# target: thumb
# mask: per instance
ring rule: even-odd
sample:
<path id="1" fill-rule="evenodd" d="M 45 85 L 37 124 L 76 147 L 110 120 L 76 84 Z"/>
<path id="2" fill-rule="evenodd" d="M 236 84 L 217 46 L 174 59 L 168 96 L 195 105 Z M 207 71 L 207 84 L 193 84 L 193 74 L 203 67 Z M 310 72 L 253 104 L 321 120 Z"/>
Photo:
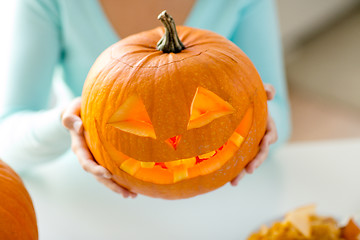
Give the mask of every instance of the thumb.
<path id="1" fill-rule="evenodd" d="M 64 110 L 62 116 L 62 122 L 63 124 L 67 129 L 76 131 L 78 134 L 82 129 L 82 121 L 80 117 L 80 110 L 81 102 L 81 98 L 75 98 Z"/>

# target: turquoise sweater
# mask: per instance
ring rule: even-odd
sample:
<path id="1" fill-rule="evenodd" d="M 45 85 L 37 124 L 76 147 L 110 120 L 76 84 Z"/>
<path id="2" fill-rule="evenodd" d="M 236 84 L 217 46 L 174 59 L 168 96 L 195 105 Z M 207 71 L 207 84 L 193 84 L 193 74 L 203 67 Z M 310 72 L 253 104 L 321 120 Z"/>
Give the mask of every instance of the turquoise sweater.
<path id="1" fill-rule="evenodd" d="M 61 108 L 50 108 L 50 98 L 55 69 L 60 69 L 63 80 L 75 96 L 80 96 L 85 78 L 91 66 L 99 54 L 110 45 L 120 40 L 106 17 L 98 0 L 21 0 L 18 5 L 12 56 L 9 77 L 6 81 L 5 100 L 0 107 L 0 157 L 18 170 L 23 169 L 38 163 L 57 158 L 65 152 L 70 146 L 70 136 L 61 124 L 60 119 Z M 286 84 L 284 73 L 281 45 L 274 2 L 270 0 L 197 0 L 186 21 L 186 25 L 198 28 L 211 30 L 224 36 L 236 44 L 248 55 L 255 65 L 265 83 L 269 83 L 275 86 L 277 93 L 275 99 L 269 103 L 270 112 L 274 118 L 278 129 L 279 137 L 278 145 L 288 139 L 290 131 L 290 123 Z"/>

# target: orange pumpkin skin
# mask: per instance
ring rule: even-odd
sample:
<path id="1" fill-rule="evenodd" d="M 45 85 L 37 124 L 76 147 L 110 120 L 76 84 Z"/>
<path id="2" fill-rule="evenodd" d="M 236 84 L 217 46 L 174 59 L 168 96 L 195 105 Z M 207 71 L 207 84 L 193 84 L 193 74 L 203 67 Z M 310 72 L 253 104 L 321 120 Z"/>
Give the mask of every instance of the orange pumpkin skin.
<path id="1" fill-rule="evenodd" d="M 135 192 L 156 198 L 173 199 L 188 198 L 217 189 L 233 179 L 256 155 L 259 149 L 259 144 L 266 130 L 267 112 L 267 98 L 260 76 L 247 56 L 232 42 L 214 32 L 183 26 L 177 27 L 180 39 L 186 48 L 179 53 L 164 53 L 156 49 L 157 42 L 165 31 L 161 27 L 128 37 L 111 46 L 100 55 L 92 67 L 85 82 L 82 95 L 81 116 L 84 125 L 86 141 L 97 162 L 106 168 L 114 175 L 113 180 L 119 184 Z M 243 142 L 230 159 L 218 166 L 216 170 L 202 173 L 173 183 L 159 184 L 146 180 L 145 169 L 141 179 L 124 171 L 120 167 L 122 163 L 122 155 L 143 162 L 169 162 L 201 155 L 219 148 L 227 142 L 239 125 L 248 109 L 252 109 L 252 119 Z M 108 124 L 114 113 L 132 96 L 138 96 L 143 103 L 156 135 L 156 139 L 140 136 L 119 130 Z M 215 94 L 234 108 L 234 113 L 218 118 L 203 126 L 193 129 L 187 129 L 191 113 L 192 102 L 199 87 Z M 182 136 L 175 151 L 164 142 L 173 136 Z"/>
<path id="2" fill-rule="evenodd" d="M 36 217 L 31 198 L 26 189 L 21 179 L 7 164 L 0 160 L 0 232 L 0 239 L 7 240 L 38 240 L 38 233 Z"/>

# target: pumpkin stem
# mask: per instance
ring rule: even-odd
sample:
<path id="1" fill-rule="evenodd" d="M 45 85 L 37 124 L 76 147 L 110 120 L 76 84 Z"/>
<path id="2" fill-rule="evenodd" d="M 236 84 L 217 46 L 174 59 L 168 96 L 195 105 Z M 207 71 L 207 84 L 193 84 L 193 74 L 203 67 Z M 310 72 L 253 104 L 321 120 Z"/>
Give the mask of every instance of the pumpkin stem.
<path id="1" fill-rule="evenodd" d="M 179 38 L 176 30 L 176 26 L 174 21 L 172 17 L 164 10 L 163 12 L 159 14 L 158 19 L 164 24 L 165 28 L 165 33 L 158 43 L 157 44 L 157 50 L 161 51 L 165 53 L 169 53 L 173 52 L 174 53 L 178 53 L 182 51 L 185 47 Z"/>

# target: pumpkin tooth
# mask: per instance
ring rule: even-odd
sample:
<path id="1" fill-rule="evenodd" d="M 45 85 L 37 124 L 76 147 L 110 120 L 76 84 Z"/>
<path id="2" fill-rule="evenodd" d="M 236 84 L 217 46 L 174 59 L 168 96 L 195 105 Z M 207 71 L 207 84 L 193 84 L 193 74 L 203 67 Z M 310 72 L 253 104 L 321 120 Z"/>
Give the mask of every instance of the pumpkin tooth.
<path id="1" fill-rule="evenodd" d="M 178 182 L 187 178 L 188 178 L 188 170 L 185 166 L 181 165 L 177 166 L 177 167 L 172 169 L 174 177 L 174 183 Z"/>
<path id="2" fill-rule="evenodd" d="M 192 167 L 196 162 L 196 158 L 194 157 L 192 158 L 178 160 L 167 162 L 164 163 L 166 167 L 171 168 L 177 167 L 178 166 L 183 165 L 187 168 Z"/>
<path id="3" fill-rule="evenodd" d="M 183 159 L 182 161 L 185 167 L 188 168 L 193 167 L 195 165 L 196 161 L 196 157 L 192 157 L 192 158 Z"/>
<path id="4" fill-rule="evenodd" d="M 240 133 L 234 132 L 230 138 L 229 140 L 234 143 L 237 147 L 240 147 L 244 139 L 244 137 L 239 134 Z"/>
<path id="5" fill-rule="evenodd" d="M 211 151 L 211 152 L 197 156 L 201 159 L 206 159 L 211 157 L 215 155 L 216 153 L 216 151 Z"/>
<path id="6" fill-rule="evenodd" d="M 153 168 L 155 166 L 155 162 L 141 162 L 141 167 L 144 168 Z"/>
<path id="7" fill-rule="evenodd" d="M 166 162 L 164 163 L 166 167 L 171 168 L 173 168 L 177 166 L 181 165 L 182 161 L 181 163 L 181 160 L 174 160 L 176 161 L 172 161 Z"/>
<path id="8" fill-rule="evenodd" d="M 140 168 L 141 166 L 139 162 L 134 159 L 130 158 L 126 160 L 120 165 L 120 169 L 121 169 L 126 172 L 130 174 L 130 175 L 134 175 Z"/>

